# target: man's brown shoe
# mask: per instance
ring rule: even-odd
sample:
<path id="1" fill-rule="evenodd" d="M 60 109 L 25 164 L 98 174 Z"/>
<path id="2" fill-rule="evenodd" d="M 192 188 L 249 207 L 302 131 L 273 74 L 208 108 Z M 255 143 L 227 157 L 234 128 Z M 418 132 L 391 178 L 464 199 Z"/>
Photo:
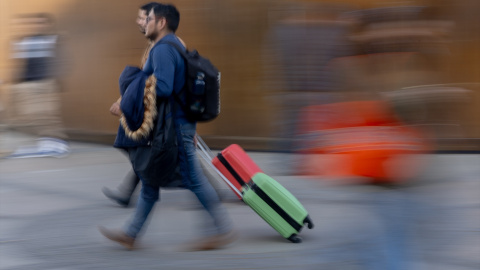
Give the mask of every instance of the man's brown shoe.
<path id="1" fill-rule="evenodd" d="M 103 236 L 104 235 L 107 238 L 111 240 L 120 244 L 130 250 L 134 249 L 135 238 L 133 238 L 129 236 L 122 231 L 118 230 L 111 230 L 104 228 L 106 227 L 99 226 L 99 230 Z"/>
<path id="2" fill-rule="evenodd" d="M 188 251 L 194 251 L 209 250 L 218 249 L 223 247 L 235 241 L 238 237 L 238 233 L 234 230 L 232 228 L 232 230 L 226 233 L 214 235 L 215 236 L 208 237 L 201 240 L 190 245 L 187 248 Z"/>

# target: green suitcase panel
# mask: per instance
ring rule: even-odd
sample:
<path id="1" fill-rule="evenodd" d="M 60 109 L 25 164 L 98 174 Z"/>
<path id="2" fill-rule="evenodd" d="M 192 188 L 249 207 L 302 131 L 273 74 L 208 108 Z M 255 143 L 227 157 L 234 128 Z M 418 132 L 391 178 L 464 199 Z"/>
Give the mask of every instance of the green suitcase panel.
<path id="1" fill-rule="evenodd" d="M 245 189 L 243 200 L 269 224 L 283 236 L 293 242 L 297 243 L 302 240 L 295 235 L 302 229 L 304 223 L 308 223 L 309 229 L 313 228 L 313 224 L 308 216 L 308 213 L 299 201 L 287 190 L 280 184 L 272 178 L 263 173 L 257 173 L 252 179 L 253 185 Z"/>
<path id="2" fill-rule="evenodd" d="M 303 206 L 292 194 L 279 183 L 275 180 L 267 175 L 263 173 L 256 173 L 252 179 L 253 182 L 269 197 L 281 208 L 299 224 L 303 226 L 304 221 L 308 214 L 307 210 Z"/>
<path id="3" fill-rule="evenodd" d="M 243 198 L 244 202 L 248 205 L 261 217 L 271 226 L 285 238 L 288 238 L 297 232 L 291 225 L 274 210 L 261 198 L 252 190 L 252 189 L 248 188 L 244 190 Z"/>

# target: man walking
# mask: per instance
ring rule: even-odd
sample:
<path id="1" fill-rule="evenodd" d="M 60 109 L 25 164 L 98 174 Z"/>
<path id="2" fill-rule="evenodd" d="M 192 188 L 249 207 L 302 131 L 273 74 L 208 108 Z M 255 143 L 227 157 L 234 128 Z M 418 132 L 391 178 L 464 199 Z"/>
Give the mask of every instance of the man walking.
<path id="1" fill-rule="evenodd" d="M 177 9 L 172 5 L 159 4 L 150 11 L 146 20 L 145 35 L 155 43 L 142 70 L 147 76 L 154 75 L 157 81 L 156 88 L 157 97 L 167 98 L 174 108 L 175 129 L 177 134 L 179 162 L 183 182 L 197 197 L 214 222 L 216 233 L 199 241 L 194 243 L 190 246 L 190 250 L 203 250 L 220 248 L 234 241 L 236 237 L 231 221 L 226 210 L 221 204 L 217 194 L 204 175 L 197 158 L 194 138 L 196 131 L 196 122 L 189 121 L 181 106 L 175 102 L 174 95 L 178 95 L 181 99 L 185 99 L 181 91 L 184 85 L 186 69 L 184 61 L 180 53 L 171 45 L 164 42 L 176 42 L 179 46 L 184 47 L 175 35 L 180 19 L 180 15 Z M 134 248 L 135 241 L 141 230 L 155 203 L 159 198 L 159 187 L 152 186 L 147 183 L 143 183 L 141 194 L 138 201 L 136 211 L 131 221 L 127 222 L 125 229 L 121 231 L 112 231 L 101 227 L 100 230 L 103 235 L 113 241 L 117 242 L 130 249 Z"/>
<path id="2" fill-rule="evenodd" d="M 108 198 L 122 206 L 127 207 L 130 203 L 133 194 L 140 181 L 139 178 L 132 169 L 124 178 L 120 185 L 115 189 L 111 189 L 107 187 L 102 187 L 102 193 Z M 143 5 L 139 8 L 136 23 L 138 26 L 141 33 L 145 36 L 145 24 L 148 13 L 154 6 L 159 4 L 156 2 L 151 2 Z M 120 106 L 121 98 L 120 98 L 110 106 L 110 113 L 115 116 L 120 117 L 122 113 Z M 154 44 L 153 40 L 148 40 L 148 45 L 141 59 L 141 67 L 143 68 L 149 54 L 150 50 Z M 213 175 L 208 175 L 208 178 L 211 184 L 216 184 L 214 187 L 217 191 L 222 188 L 218 184 Z M 208 171 L 202 163 L 202 168 L 206 174 Z M 185 48 L 186 47 L 185 43 L 181 39 L 177 37 Z"/>
<path id="3" fill-rule="evenodd" d="M 112 189 L 105 187 L 102 188 L 102 191 L 105 196 L 116 202 L 120 205 L 125 207 L 129 205 L 132 195 L 140 181 L 140 180 L 132 169 L 125 177 L 121 183 L 116 189 Z M 140 31 L 145 36 L 145 22 L 149 11 L 159 3 L 154 2 L 150 2 L 140 7 L 138 11 L 138 15 L 136 21 Z M 120 104 L 121 98 L 110 106 L 110 112 L 115 116 L 120 117 L 122 113 L 120 109 Z M 143 67 L 150 51 L 153 45 L 153 41 L 149 41 L 148 47 L 147 47 L 143 56 L 142 55 L 141 67 Z"/>

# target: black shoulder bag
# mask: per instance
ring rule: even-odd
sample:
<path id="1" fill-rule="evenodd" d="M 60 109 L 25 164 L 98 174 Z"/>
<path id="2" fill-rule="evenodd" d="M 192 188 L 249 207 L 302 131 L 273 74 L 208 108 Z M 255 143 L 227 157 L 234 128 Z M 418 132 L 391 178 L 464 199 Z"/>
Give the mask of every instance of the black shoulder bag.
<path id="1" fill-rule="evenodd" d="M 172 106 L 167 98 L 157 98 L 157 107 L 158 111 L 156 123 L 153 132 L 153 136 L 150 145 L 133 148 L 129 150 L 129 157 L 135 172 L 145 184 L 164 187 L 169 185 L 175 178 L 175 171 L 177 166 L 178 154 L 178 148 Z"/>

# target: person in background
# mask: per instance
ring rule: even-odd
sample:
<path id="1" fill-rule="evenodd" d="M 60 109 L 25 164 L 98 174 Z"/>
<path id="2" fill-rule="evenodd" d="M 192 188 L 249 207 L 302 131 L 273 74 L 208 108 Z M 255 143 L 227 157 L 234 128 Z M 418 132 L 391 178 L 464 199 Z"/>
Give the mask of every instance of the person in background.
<path id="1" fill-rule="evenodd" d="M 12 57 L 21 68 L 16 76 L 16 80 L 11 89 L 13 96 L 15 111 L 11 123 L 12 127 L 34 132 L 38 137 L 36 146 L 25 146 L 19 148 L 8 157 L 13 158 L 40 157 L 50 156 L 57 157 L 66 156 L 69 152 L 69 147 L 66 141 L 67 137 L 63 127 L 60 106 L 61 102 L 58 78 L 60 68 L 58 64 L 58 41 L 59 37 L 54 31 L 54 18 L 49 14 L 43 13 L 18 16 L 15 20 L 15 26 L 23 30 L 28 30 L 28 34 L 12 43 L 13 50 Z"/>

